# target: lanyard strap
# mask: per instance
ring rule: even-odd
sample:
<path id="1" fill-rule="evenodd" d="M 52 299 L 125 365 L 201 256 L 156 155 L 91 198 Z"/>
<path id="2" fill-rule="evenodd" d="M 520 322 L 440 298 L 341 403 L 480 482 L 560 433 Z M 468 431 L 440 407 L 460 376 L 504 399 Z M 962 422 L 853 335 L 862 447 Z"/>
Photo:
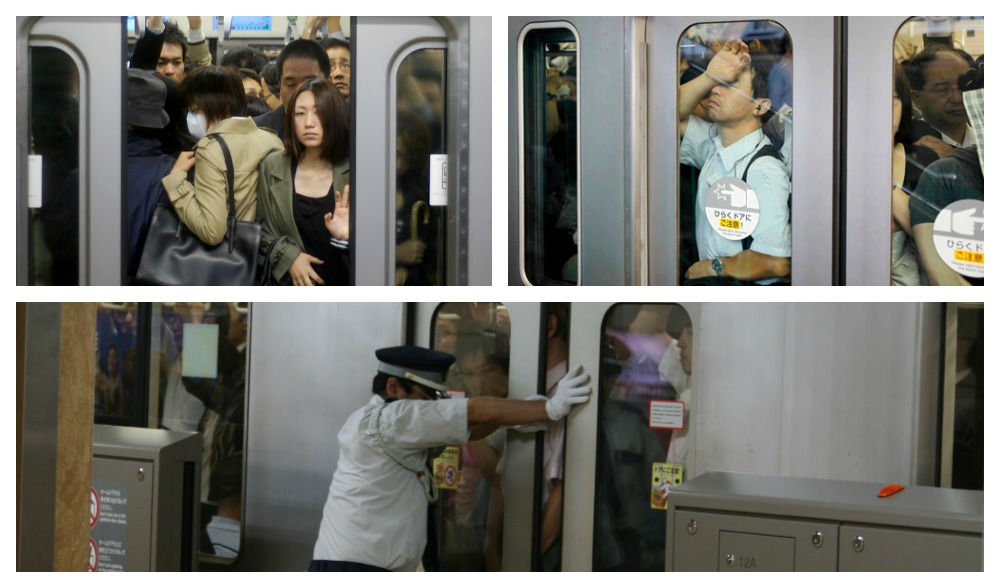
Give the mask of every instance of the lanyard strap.
<path id="1" fill-rule="evenodd" d="M 439 496 L 438 488 L 433 481 L 433 477 L 426 463 L 422 462 L 418 465 L 410 463 L 391 449 L 386 444 L 379 430 L 380 417 L 387 404 L 383 403 L 377 408 L 372 422 L 366 434 L 372 438 L 377 446 L 393 461 L 404 468 L 414 473 L 421 482 L 425 496 L 430 504 L 436 503 Z"/>

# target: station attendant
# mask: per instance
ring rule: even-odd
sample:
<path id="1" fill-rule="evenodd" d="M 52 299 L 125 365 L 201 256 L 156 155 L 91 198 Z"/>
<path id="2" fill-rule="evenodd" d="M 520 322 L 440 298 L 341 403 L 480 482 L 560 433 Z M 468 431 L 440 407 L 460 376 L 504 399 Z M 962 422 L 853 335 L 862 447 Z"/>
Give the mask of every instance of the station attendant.
<path id="1" fill-rule="evenodd" d="M 378 368 L 373 383 L 373 400 L 350 416 L 338 435 L 340 452 L 324 512 L 309 571 L 416 571 L 426 544 L 427 504 L 436 500 L 437 490 L 427 462 L 434 449 L 485 437 L 499 427 L 524 425 L 564 419 L 575 405 L 586 402 L 592 394 L 588 376 L 580 366 L 568 372 L 559 382 L 553 397 L 536 396 L 524 401 L 484 396 L 468 399 L 448 399 L 444 380 L 455 356 L 415 346 L 400 346 L 377 350 Z"/>

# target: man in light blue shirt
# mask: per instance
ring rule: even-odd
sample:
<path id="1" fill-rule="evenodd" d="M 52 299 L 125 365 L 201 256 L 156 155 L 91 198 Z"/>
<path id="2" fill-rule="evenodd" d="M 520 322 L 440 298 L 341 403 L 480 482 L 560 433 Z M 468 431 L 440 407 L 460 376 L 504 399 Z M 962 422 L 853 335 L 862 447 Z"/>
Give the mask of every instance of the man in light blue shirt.
<path id="1" fill-rule="evenodd" d="M 730 278 L 765 285 L 790 278 L 791 238 L 789 207 L 790 181 L 788 171 L 778 157 L 761 156 L 751 165 L 754 155 L 772 144 L 761 129 L 761 117 L 770 110 L 771 103 L 767 96 L 767 76 L 757 70 L 744 43 L 740 41 L 729 41 L 718 52 L 702 75 L 681 86 L 678 102 L 681 135 L 680 160 L 700 169 L 695 209 L 695 232 L 700 260 L 689 268 L 685 277 L 691 279 L 711 277 Z M 742 240 L 732 240 L 718 234 L 703 211 L 712 186 L 724 178 L 739 179 L 744 178 L 755 193 L 760 207 L 757 224 L 748 248 Z M 705 100 L 708 122 L 692 114 L 700 101 Z"/>

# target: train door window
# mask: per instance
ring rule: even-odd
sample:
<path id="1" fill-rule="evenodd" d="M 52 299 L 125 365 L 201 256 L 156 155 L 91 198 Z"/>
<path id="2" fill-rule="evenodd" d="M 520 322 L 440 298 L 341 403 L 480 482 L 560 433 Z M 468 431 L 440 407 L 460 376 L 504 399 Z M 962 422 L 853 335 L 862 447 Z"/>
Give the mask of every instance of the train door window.
<path id="1" fill-rule="evenodd" d="M 749 21 L 741 22 L 699 24 L 688 27 L 677 44 L 680 76 L 678 87 L 679 195 L 679 233 L 678 262 L 680 283 L 692 285 L 777 285 L 791 282 L 791 196 L 792 90 L 793 56 L 791 38 L 782 26 L 772 21 Z"/>
<path id="2" fill-rule="evenodd" d="M 425 562 L 427 568 L 442 571 L 499 571 L 501 562 L 503 503 L 500 475 L 506 436 L 502 428 L 491 435 L 460 447 L 448 447 L 434 462 L 435 481 L 441 491 L 434 516 L 438 538 L 432 549 L 436 556 Z M 444 303 L 434 312 L 432 336 L 435 349 L 456 355 L 457 360 L 448 375 L 447 384 L 451 395 L 471 398 L 479 396 L 507 397 L 510 348 L 510 318 L 506 308 L 498 303 Z"/>
<path id="3" fill-rule="evenodd" d="M 72 56 L 57 47 L 31 46 L 30 51 L 30 99 L 29 114 L 30 142 L 29 177 L 36 193 L 29 196 L 30 216 L 30 277 L 32 285 L 78 285 L 80 260 L 80 176 L 79 147 L 81 142 L 80 111 L 81 73 Z"/>
<path id="4" fill-rule="evenodd" d="M 189 303 L 153 304 L 151 322 L 149 389 L 151 422 L 165 429 L 200 432 L 204 440 L 201 476 L 201 554 L 229 559 L 237 558 L 241 545 L 241 522 L 243 491 L 244 423 L 246 388 L 246 366 L 249 320 L 249 309 L 244 303 Z"/>
<path id="5" fill-rule="evenodd" d="M 983 89 L 984 21 L 982 17 L 914 17 L 901 26 L 894 40 L 893 87 L 893 121 L 891 203 L 891 284 L 896 285 L 982 285 L 984 272 Z"/>
<path id="6" fill-rule="evenodd" d="M 945 314 L 944 334 L 943 381 L 941 400 L 942 436 L 941 473 L 940 486 L 947 487 L 980 490 L 984 487 L 984 306 L 980 304 L 948 304 Z"/>
<path id="7" fill-rule="evenodd" d="M 578 215 L 579 201 L 577 72 L 578 36 L 569 27 L 540 28 L 536 25 L 524 32 L 519 46 L 520 64 L 519 90 L 521 119 L 520 169 L 524 170 L 521 189 L 521 249 L 527 282 L 536 285 L 567 285 L 579 283 Z"/>
<path id="8" fill-rule="evenodd" d="M 676 304 L 620 304 L 611 308 L 604 321 L 600 379 L 598 389 L 598 449 L 596 474 L 593 571 L 663 571 L 665 566 L 666 506 L 670 487 L 685 480 L 688 465 L 687 440 L 691 399 L 690 381 L 692 345 L 692 324 L 686 309 Z"/>
<path id="9" fill-rule="evenodd" d="M 447 221 L 447 175 L 445 134 L 446 54 L 445 49 L 419 49 L 403 58 L 397 73 L 396 152 L 395 204 L 396 216 L 395 285 L 443 285 L 446 279 Z"/>
<path id="10" fill-rule="evenodd" d="M 535 524 L 533 530 L 535 561 L 532 568 L 538 571 L 561 571 L 565 429 L 566 419 L 550 423 L 545 431 L 538 433 L 539 439 L 536 443 L 536 478 L 539 482 L 540 492 L 536 491 Z M 563 302 L 543 303 L 542 314 L 542 327 L 546 377 L 544 386 L 546 396 L 553 394 L 560 379 L 568 372 L 570 313 L 570 304 Z"/>

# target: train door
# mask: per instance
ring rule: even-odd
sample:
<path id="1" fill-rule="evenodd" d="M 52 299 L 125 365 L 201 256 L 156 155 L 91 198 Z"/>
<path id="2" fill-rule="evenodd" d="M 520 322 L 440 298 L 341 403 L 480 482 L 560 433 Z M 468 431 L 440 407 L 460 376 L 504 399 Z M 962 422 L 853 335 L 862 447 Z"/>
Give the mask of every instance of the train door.
<path id="1" fill-rule="evenodd" d="M 17 17 L 17 285 L 70 285 L 115 284 L 121 281 L 122 201 L 122 148 L 124 141 L 122 74 L 124 35 L 121 17 Z"/>
<path id="2" fill-rule="evenodd" d="M 531 570 L 536 434 L 508 429 L 501 429 L 485 439 L 447 450 L 434 463 L 436 482 L 441 490 L 441 498 L 432 510 L 434 522 L 428 542 L 427 568 L 443 571 Z M 457 360 L 449 375 L 448 383 L 452 396 L 469 397 L 487 395 L 523 399 L 535 394 L 540 385 L 540 354 L 544 352 L 540 344 L 541 305 L 537 303 L 448 303 L 414 303 L 412 318 L 414 343 L 454 354 Z"/>
<path id="3" fill-rule="evenodd" d="M 509 283 L 533 285 L 606 285 L 635 283 L 640 269 L 638 224 L 630 222 L 639 198 L 634 143 L 640 140 L 636 106 L 638 97 L 631 83 L 635 76 L 632 49 L 633 19 L 625 17 L 509 17 L 508 35 L 509 105 L 509 169 L 508 234 L 518 238 L 508 240 Z"/>
<path id="4" fill-rule="evenodd" d="M 481 19 L 416 17 L 358 17 L 354 19 L 354 83 L 359 100 L 354 101 L 354 193 L 360 196 L 355 211 L 355 225 L 366 230 L 353 232 L 358 254 L 354 269 L 354 283 L 361 285 L 452 285 L 489 282 L 489 264 L 470 268 L 468 252 L 489 252 L 490 199 L 477 196 L 490 194 L 488 131 L 472 118 L 488 111 L 489 97 L 481 91 L 489 70 L 489 29 Z"/>
<path id="5" fill-rule="evenodd" d="M 978 168 L 978 197 L 975 188 L 975 174 L 934 167 L 937 161 L 952 154 L 956 147 L 982 150 L 982 57 L 984 50 L 984 17 L 847 17 L 846 99 L 849 116 L 846 121 L 847 185 L 844 237 L 846 280 L 847 285 L 909 285 L 945 283 L 944 278 L 983 279 L 982 167 Z M 952 222 L 949 230 L 942 230 L 944 248 L 937 247 L 938 223 L 930 224 L 958 196 L 971 201 L 958 211 L 968 211 L 966 223 Z M 933 238 L 922 242 L 919 225 L 933 226 Z M 966 161 L 975 172 L 975 158 L 952 157 L 953 162 Z M 978 118 L 974 96 L 977 69 L 979 85 Z M 935 63 L 941 63 L 933 80 L 926 74 Z M 941 128 L 956 127 L 951 138 Z M 935 50 L 952 49 L 938 59 Z M 954 248 L 956 242 L 966 243 L 966 247 Z"/>
<path id="6" fill-rule="evenodd" d="M 593 514 L 566 518 L 562 528 L 562 570 L 567 571 L 661 571 L 665 568 L 666 504 L 670 486 L 686 479 L 693 464 L 693 416 L 697 404 L 692 395 L 693 338 L 699 319 L 699 306 L 688 304 L 573 303 L 571 310 L 570 365 L 582 364 L 590 374 L 594 392 L 591 401 L 573 412 L 567 421 L 564 480 L 564 511 Z"/>
<path id="7" fill-rule="evenodd" d="M 726 282 L 759 283 L 789 283 L 793 285 L 830 285 L 835 283 L 835 248 L 836 182 L 838 166 L 836 85 L 839 46 L 838 21 L 832 17 L 710 17 L 651 17 L 644 19 L 648 112 L 648 203 L 649 283 L 663 285 L 693 283 L 723 275 L 711 260 L 724 261 Z M 774 161 L 731 166 L 727 157 L 743 157 L 742 153 L 718 150 L 721 167 L 700 147 L 712 140 L 713 127 L 684 122 L 685 85 L 708 69 L 712 59 L 730 39 L 741 39 L 749 48 L 751 71 L 746 94 L 738 79 L 730 86 L 716 85 L 693 110 L 688 121 L 715 120 L 722 146 L 743 149 L 735 143 L 746 143 L 746 153 L 758 152 L 768 142 L 775 148 L 786 173 Z M 730 139 L 727 132 L 744 113 L 728 109 L 726 101 L 753 108 L 749 116 L 755 118 L 754 131 Z M 755 253 L 754 268 L 744 273 L 731 270 L 728 260 Z M 731 100 L 721 99 L 722 87 L 741 95 Z M 749 186 L 749 173 L 756 172 L 764 185 Z"/>

